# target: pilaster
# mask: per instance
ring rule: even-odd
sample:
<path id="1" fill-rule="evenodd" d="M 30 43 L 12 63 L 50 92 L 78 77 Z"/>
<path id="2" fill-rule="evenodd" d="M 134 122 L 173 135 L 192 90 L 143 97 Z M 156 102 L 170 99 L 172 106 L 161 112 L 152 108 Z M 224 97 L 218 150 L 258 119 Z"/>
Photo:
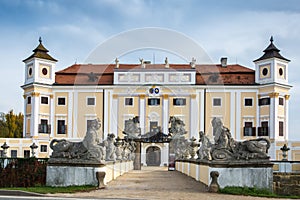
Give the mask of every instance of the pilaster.
<path id="1" fill-rule="evenodd" d="M 141 94 L 143 95 L 139 95 L 139 117 L 140 121 L 141 135 L 144 135 L 145 133 L 145 95 Z"/>

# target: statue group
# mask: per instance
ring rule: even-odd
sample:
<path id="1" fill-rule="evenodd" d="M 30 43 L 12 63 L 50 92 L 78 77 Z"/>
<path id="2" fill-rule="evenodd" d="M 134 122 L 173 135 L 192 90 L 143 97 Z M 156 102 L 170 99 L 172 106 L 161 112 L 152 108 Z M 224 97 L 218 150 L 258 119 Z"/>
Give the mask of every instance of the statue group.
<path id="1" fill-rule="evenodd" d="M 270 149 L 270 141 L 265 138 L 260 138 L 243 141 L 237 141 L 233 139 L 231 133 L 229 129 L 223 125 L 222 121 L 218 118 L 213 118 L 211 122 L 213 129 L 213 133 L 214 139 L 212 143 L 209 138 L 203 131 L 199 131 L 199 143 L 195 142 L 195 138 L 190 139 L 190 141 L 185 138 L 186 131 L 185 130 L 183 121 L 176 117 L 172 116 L 169 121 L 171 125 L 169 129 L 170 134 L 172 137 L 171 143 L 174 149 L 176 159 L 188 159 L 186 158 L 194 159 L 214 161 L 231 161 L 252 160 L 256 160 L 256 161 L 269 159 L 268 152 L 269 147 Z M 195 150 L 197 155 L 197 158 L 195 158 Z"/>
<path id="2" fill-rule="evenodd" d="M 120 139 L 119 136 L 116 140 L 114 133 L 107 134 L 107 139 L 103 141 L 99 136 L 99 130 L 101 127 L 101 123 L 99 119 L 94 119 L 87 128 L 87 132 L 82 142 L 72 142 L 65 139 L 53 139 L 50 144 L 50 147 L 53 151 L 50 157 L 49 162 L 57 163 L 61 162 L 66 163 L 103 163 L 106 161 L 127 160 L 134 159 L 135 149 L 136 147 L 134 141 L 128 141 Z"/>

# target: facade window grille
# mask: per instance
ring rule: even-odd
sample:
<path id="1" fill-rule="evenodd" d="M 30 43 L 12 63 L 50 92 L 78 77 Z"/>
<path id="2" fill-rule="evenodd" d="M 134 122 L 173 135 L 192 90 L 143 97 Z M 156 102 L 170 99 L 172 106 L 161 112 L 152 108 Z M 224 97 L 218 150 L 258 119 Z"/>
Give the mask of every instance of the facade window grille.
<path id="1" fill-rule="evenodd" d="M 66 128 L 67 128 L 65 124 L 65 120 L 58 120 L 57 123 L 57 134 L 66 134 Z"/>
<path id="2" fill-rule="evenodd" d="M 133 98 L 125 98 L 125 105 L 128 106 L 133 106 Z"/>
<path id="3" fill-rule="evenodd" d="M 156 106 L 160 105 L 160 99 L 158 98 L 149 98 L 148 101 L 148 105 L 151 106 Z"/>
<path id="4" fill-rule="evenodd" d="M 173 105 L 176 106 L 185 106 L 186 104 L 186 99 L 184 98 L 174 98 L 173 101 Z"/>
<path id="5" fill-rule="evenodd" d="M 284 104 L 284 98 L 280 97 L 279 98 L 279 105 L 283 106 Z"/>
<path id="6" fill-rule="evenodd" d="M 11 150 L 11 158 L 17 158 L 17 150 Z"/>

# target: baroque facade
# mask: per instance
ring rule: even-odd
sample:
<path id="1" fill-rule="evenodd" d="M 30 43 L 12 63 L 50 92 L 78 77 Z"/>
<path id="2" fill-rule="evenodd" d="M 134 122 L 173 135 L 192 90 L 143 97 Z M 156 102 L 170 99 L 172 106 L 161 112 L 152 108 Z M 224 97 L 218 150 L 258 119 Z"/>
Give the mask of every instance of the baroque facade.
<path id="1" fill-rule="evenodd" d="M 198 63 L 194 60 L 188 64 L 170 64 L 167 59 L 164 64 L 153 64 L 142 61 L 137 64 L 122 64 L 117 60 L 112 64 L 75 64 L 60 71 L 56 71 L 57 60 L 50 56 L 40 40 L 32 55 L 24 60 L 25 66 L 25 76 L 24 85 L 21 86 L 24 91 L 24 139 L 0 139 L 8 142 L 11 150 L 17 151 L 17 156 L 22 157 L 28 154 L 29 147 L 34 141 L 38 146 L 37 153 L 38 157 L 49 157 L 50 151 L 49 144 L 52 139 L 60 139 L 65 138 L 72 141 L 78 141 L 82 140 L 91 121 L 98 118 L 102 122 L 101 138 L 106 139 L 108 134 L 112 133 L 122 138 L 125 124 L 138 115 L 141 135 L 160 131 L 168 135 L 169 119 L 172 115 L 185 122 L 186 138 L 199 138 L 199 131 L 204 131 L 213 142 L 213 131 L 211 122 L 214 117 L 221 119 L 225 126 L 229 128 L 234 139 L 241 140 L 263 137 L 270 139 L 271 143 L 269 154 L 272 160 L 281 160 L 281 147 L 287 143 L 292 149 L 289 153 L 289 160 L 300 160 L 300 144 L 289 142 L 288 124 L 289 100 L 291 87 L 288 81 L 288 66 L 289 60 L 282 56 L 271 38 L 270 43 L 260 58 L 254 60 L 255 70 L 236 64 L 227 64 L 227 58 L 222 58 L 220 64 L 204 64 Z M 168 165 L 169 143 L 142 143 L 141 151 L 143 165 Z"/>

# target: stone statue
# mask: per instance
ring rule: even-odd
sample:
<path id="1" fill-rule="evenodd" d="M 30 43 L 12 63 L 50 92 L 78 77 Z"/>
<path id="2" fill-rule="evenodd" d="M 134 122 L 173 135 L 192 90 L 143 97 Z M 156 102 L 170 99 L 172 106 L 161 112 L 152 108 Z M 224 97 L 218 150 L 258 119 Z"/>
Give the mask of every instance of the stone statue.
<path id="1" fill-rule="evenodd" d="M 129 148 L 130 153 L 128 159 L 129 160 L 134 161 L 135 157 L 136 144 L 135 141 L 131 140 L 129 143 L 128 150 Z"/>
<path id="2" fill-rule="evenodd" d="M 116 161 L 116 152 L 115 139 L 115 135 L 112 133 L 107 135 L 107 139 L 105 143 L 106 151 L 106 156 L 105 160 L 108 161 Z"/>
<path id="3" fill-rule="evenodd" d="M 251 140 L 247 140 L 242 142 L 235 141 L 232 137 L 230 131 L 227 127 L 223 126 L 223 124 L 221 120 L 217 118 L 213 118 L 212 122 L 214 137 L 215 144 L 211 146 L 210 152 L 211 154 L 212 160 L 226 161 L 227 160 L 239 160 L 243 159 L 245 160 L 254 159 L 259 160 L 263 159 L 265 160 L 270 158 L 267 153 L 270 146 L 270 141 L 265 138 L 260 138 Z M 203 147 L 205 149 L 201 152 L 210 150 L 204 147 Z"/>
<path id="4" fill-rule="evenodd" d="M 198 159 L 204 159 L 209 160 L 213 159 L 211 157 L 211 151 L 210 153 L 212 145 L 212 144 L 209 139 L 202 130 L 201 132 L 200 130 L 199 135 L 199 142 L 201 142 L 201 144 L 200 148 L 197 153 L 198 155 Z"/>
<path id="5" fill-rule="evenodd" d="M 141 129 L 139 127 L 139 118 L 140 117 L 136 116 L 135 117 L 126 121 L 125 126 L 123 133 L 124 134 L 125 134 L 128 139 L 136 139 L 140 137 L 141 135 Z"/>
<path id="6" fill-rule="evenodd" d="M 171 134 L 173 139 L 177 138 L 187 133 L 187 132 L 184 127 L 185 125 L 183 121 L 176 117 L 175 116 L 171 116 L 169 119 L 169 124 L 170 122 L 171 126 L 169 129 L 169 134 Z"/>
<path id="7" fill-rule="evenodd" d="M 104 148 L 100 142 L 98 131 L 101 126 L 100 119 L 96 120 L 93 120 L 88 128 L 87 132 L 82 142 L 71 142 L 64 139 L 53 139 L 50 144 L 50 147 L 53 151 L 50 157 L 49 162 L 54 162 L 77 163 L 84 163 L 89 162 L 98 163 L 102 163 L 105 157 L 105 153 Z"/>

